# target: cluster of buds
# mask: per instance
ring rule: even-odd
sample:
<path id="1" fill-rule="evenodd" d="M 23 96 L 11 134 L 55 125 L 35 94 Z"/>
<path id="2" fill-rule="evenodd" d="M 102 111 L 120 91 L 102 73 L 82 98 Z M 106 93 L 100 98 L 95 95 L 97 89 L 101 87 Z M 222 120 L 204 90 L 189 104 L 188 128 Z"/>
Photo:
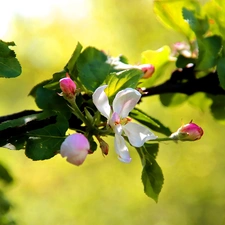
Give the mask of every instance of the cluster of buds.
<path id="1" fill-rule="evenodd" d="M 146 141 L 158 139 L 149 129 L 141 125 L 131 122 L 128 115 L 140 99 L 141 93 L 135 89 L 127 88 L 117 93 L 111 107 L 107 96 L 104 91 L 107 85 L 103 85 L 96 89 L 93 95 L 93 102 L 101 114 L 106 117 L 110 126 L 115 134 L 115 138 L 114 142 L 116 151 L 120 160 L 127 163 L 131 161 L 128 149 L 125 143 L 124 134 L 126 135 L 131 145 L 138 147 L 142 146 Z M 61 157 L 66 157 L 68 162 L 78 166 L 83 163 L 89 153 L 92 153 L 88 139 L 82 133 L 75 133 L 67 137 L 62 144 L 60 150 Z M 199 140 L 203 134 L 203 129 L 191 121 L 190 123 L 182 126 L 175 132 L 171 134 L 169 138 L 170 140 L 191 141 Z M 60 87 L 62 91 L 61 95 L 70 103 L 74 102 L 77 92 L 77 86 L 67 73 L 65 78 L 59 79 Z M 144 73 L 143 78 L 147 78 L 151 77 L 155 69 L 151 64 L 144 64 L 131 67 L 133 68 L 141 69 Z M 96 136 L 99 142 L 99 145 L 102 151 L 103 155 L 107 155 L 109 150 L 109 146 L 100 136 Z M 119 62 L 118 66 L 123 66 L 130 67 L 130 65 Z"/>
<path id="2" fill-rule="evenodd" d="M 203 133 L 203 129 L 196 124 L 191 122 L 188 124 L 186 124 L 182 126 L 175 132 L 170 135 L 170 138 L 175 140 L 186 141 L 192 141 L 199 140 L 202 136 L 204 132 Z"/>

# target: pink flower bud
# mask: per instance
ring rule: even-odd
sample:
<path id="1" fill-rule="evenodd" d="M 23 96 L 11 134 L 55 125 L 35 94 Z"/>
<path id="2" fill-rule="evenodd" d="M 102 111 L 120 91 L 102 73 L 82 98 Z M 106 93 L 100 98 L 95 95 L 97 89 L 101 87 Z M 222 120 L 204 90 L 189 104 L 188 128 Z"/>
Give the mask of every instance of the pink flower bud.
<path id="1" fill-rule="evenodd" d="M 90 149 L 90 145 L 88 140 L 83 134 L 77 133 L 75 134 L 73 134 L 67 137 L 62 144 L 60 149 L 60 153 L 62 157 L 67 157 L 67 161 L 73 164 L 78 166 L 82 164 L 86 158 L 87 154 L 88 154 Z"/>
<path id="2" fill-rule="evenodd" d="M 143 64 L 138 66 L 140 70 L 141 69 L 144 73 L 144 74 L 142 78 L 146 78 L 144 79 L 150 78 L 153 74 L 155 70 L 155 67 L 151 64 Z"/>
<path id="3" fill-rule="evenodd" d="M 175 140 L 188 141 L 192 141 L 199 140 L 202 136 L 204 132 L 203 133 L 203 129 L 191 121 L 189 124 L 184 125 L 179 128 L 176 132 L 172 133 L 170 137 Z"/>
<path id="4" fill-rule="evenodd" d="M 63 96 L 68 99 L 73 99 L 75 97 L 76 85 L 72 79 L 70 78 L 68 74 L 66 76 L 68 77 L 60 79 L 59 84 L 60 82 L 60 87 L 63 93 Z"/>

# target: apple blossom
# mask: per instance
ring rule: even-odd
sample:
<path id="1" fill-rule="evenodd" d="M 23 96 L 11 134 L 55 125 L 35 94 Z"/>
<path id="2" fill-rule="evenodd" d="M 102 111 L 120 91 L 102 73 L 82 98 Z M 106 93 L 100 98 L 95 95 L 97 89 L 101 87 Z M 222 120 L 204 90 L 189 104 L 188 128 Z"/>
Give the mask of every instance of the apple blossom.
<path id="1" fill-rule="evenodd" d="M 192 141 L 199 140 L 202 136 L 204 132 L 203 133 L 203 129 L 196 124 L 191 122 L 188 124 L 186 124 L 182 126 L 175 132 L 170 135 L 170 139 L 171 138 L 175 140 L 186 141 Z"/>
<path id="2" fill-rule="evenodd" d="M 141 98 L 141 94 L 136 90 L 131 88 L 127 88 L 118 92 L 115 97 L 112 104 L 112 110 L 110 106 L 108 98 L 104 90 L 106 89 L 107 85 L 103 85 L 96 89 L 93 95 L 93 102 L 101 114 L 108 119 L 108 123 L 114 132 L 115 134 L 114 144 L 116 152 L 118 155 L 119 159 L 123 162 L 129 163 L 131 160 L 129 152 L 127 147 L 125 143 L 124 134 L 129 139 L 130 144 L 136 147 L 141 147 L 146 141 L 158 138 L 146 127 L 142 125 L 131 122 L 129 118 L 127 118 L 130 112 L 135 106 Z"/>
<path id="3" fill-rule="evenodd" d="M 66 138 L 62 144 L 60 149 L 60 153 L 62 157 L 67 157 L 67 161 L 73 164 L 78 166 L 82 164 L 86 158 L 87 154 L 88 154 L 90 149 L 90 145 L 88 140 L 83 134 L 79 133 L 75 133 L 75 134 L 70 135 Z"/>

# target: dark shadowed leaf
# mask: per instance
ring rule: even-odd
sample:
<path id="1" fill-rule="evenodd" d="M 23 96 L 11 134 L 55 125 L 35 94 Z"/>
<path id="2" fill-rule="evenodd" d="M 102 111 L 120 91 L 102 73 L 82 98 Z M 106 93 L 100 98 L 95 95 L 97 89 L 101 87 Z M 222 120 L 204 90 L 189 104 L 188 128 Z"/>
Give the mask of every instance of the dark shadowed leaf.
<path id="1" fill-rule="evenodd" d="M 60 150 L 61 143 L 63 142 L 65 138 L 65 134 L 68 128 L 68 123 L 66 119 L 64 117 L 58 116 L 57 121 L 56 123 L 45 127 L 41 129 L 38 129 L 28 133 L 29 137 L 26 145 L 25 152 L 26 156 L 34 160 L 43 160 L 48 159 L 55 156 L 58 152 L 58 150 Z"/>
<path id="2" fill-rule="evenodd" d="M 225 89 L 225 57 L 223 57 L 219 59 L 217 65 L 217 71 L 221 87 L 224 89 Z"/>
<path id="3" fill-rule="evenodd" d="M 20 75 L 22 70 L 19 62 L 16 57 L 16 55 L 14 51 L 9 48 L 9 46 L 15 46 L 15 43 L 13 42 L 3 42 L 1 39 L 0 42 L 0 77 L 11 78 L 16 77 Z"/>

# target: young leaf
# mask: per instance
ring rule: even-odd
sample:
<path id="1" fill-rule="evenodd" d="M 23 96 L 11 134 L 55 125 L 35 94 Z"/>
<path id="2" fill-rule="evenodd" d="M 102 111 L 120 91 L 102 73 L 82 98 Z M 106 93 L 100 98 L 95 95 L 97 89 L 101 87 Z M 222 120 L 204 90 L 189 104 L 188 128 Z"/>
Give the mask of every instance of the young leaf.
<path id="1" fill-rule="evenodd" d="M 65 134 L 69 126 L 67 121 L 64 117 L 60 116 L 58 116 L 57 121 L 55 124 L 49 125 L 43 128 L 39 129 L 33 131 L 28 133 L 29 138 L 28 138 L 26 146 L 25 151 L 26 156 L 34 160 L 43 160 L 51 158 L 55 156 L 60 149 L 60 147 L 65 138 Z"/>
<path id="2" fill-rule="evenodd" d="M 217 71 L 221 87 L 224 89 L 225 89 L 225 57 L 222 57 L 218 60 L 217 65 Z"/>
<path id="3" fill-rule="evenodd" d="M 194 37 L 193 32 L 190 28 L 188 24 L 183 18 L 182 13 L 182 9 L 183 7 L 187 7 L 191 9 L 199 8 L 199 4 L 197 1 L 189 0 L 172 1 L 154 0 L 154 11 L 155 13 L 159 18 L 163 24 L 170 28 L 174 29 L 185 36 L 189 40 L 190 40 Z"/>
<path id="4" fill-rule="evenodd" d="M 216 0 L 212 1 L 208 1 L 204 4 L 203 8 L 205 15 L 207 15 L 210 20 L 210 30 L 212 34 L 217 34 L 225 38 L 225 26 L 224 22 L 225 8 L 225 4 L 224 0 Z"/>
<path id="5" fill-rule="evenodd" d="M 16 57 L 16 55 L 14 51 L 10 49 L 9 50 L 9 46 L 15 46 L 15 43 L 13 42 L 3 42 L 1 39 L 0 41 L 0 77 L 11 78 L 16 77 L 20 75 L 22 70 L 19 62 Z"/>
<path id="6" fill-rule="evenodd" d="M 148 127 L 152 130 L 166 135 L 167 136 L 168 136 L 172 133 L 169 128 L 164 126 L 161 122 L 145 113 L 139 109 L 135 108 L 130 112 L 129 116 L 146 126 Z"/>
<path id="7" fill-rule="evenodd" d="M 131 88 L 136 88 L 140 78 L 143 74 L 144 73 L 140 70 L 136 69 L 129 69 L 131 70 L 126 70 L 122 72 L 116 73 L 112 73 L 108 75 L 105 81 L 108 85 L 108 86 L 105 91 L 109 99 L 111 99 L 115 96 L 117 92 L 124 89 L 128 87 Z"/>
<path id="8" fill-rule="evenodd" d="M 106 63 L 107 57 L 102 51 L 97 50 L 97 49 L 92 47 L 88 47 L 82 52 L 77 60 L 77 64 L 78 76 L 82 84 L 90 91 L 95 91 L 95 89 L 101 85 L 106 78 L 106 77 L 109 73 L 110 69 L 110 65 Z"/>
<path id="9" fill-rule="evenodd" d="M 142 58 L 142 63 L 145 64 L 153 64 L 156 69 L 153 75 L 150 79 L 142 80 L 141 86 L 144 87 L 149 87 L 156 83 L 157 80 L 164 75 L 165 71 L 169 66 L 175 64 L 170 59 L 171 50 L 169 46 L 163 46 L 162 48 L 155 50 L 149 50 L 142 52 L 141 56 Z M 172 71 L 175 67 L 171 69 L 171 73 Z"/>
<path id="10" fill-rule="evenodd" d="M 196 64 L 196 69 L 199 70 L 206 70 L 216 66 L 219 54 L 222 48 L 222 39 L 220 36 L 214 35 L 213 36 L 207 37 L 202 39 L 202 38 L 197 39 L 198 44 L 199 52 L 198 58 Z"/>

